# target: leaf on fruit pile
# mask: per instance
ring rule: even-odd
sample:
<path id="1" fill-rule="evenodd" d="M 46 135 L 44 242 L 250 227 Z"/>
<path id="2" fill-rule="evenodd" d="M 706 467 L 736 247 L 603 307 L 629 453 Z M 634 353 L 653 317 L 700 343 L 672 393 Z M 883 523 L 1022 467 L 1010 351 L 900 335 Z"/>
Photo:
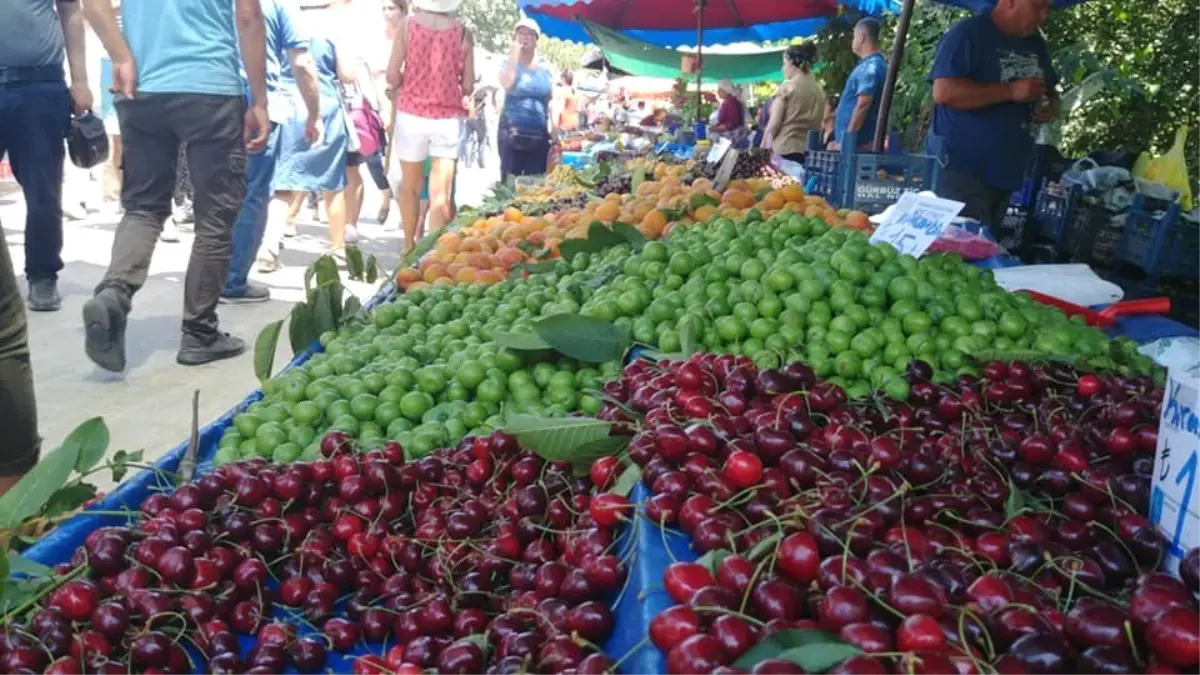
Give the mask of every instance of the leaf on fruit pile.
<path id="1" fill-rule="evenodd" d="M 6 563 L 8 567 L 8 574 L 18 575 L 22 575 L 30 577 L 46 577 L 51 576 L 55 573 L 52 568 L 29 559 L 11 550 L 7 552 Z"/>
<path id="2" fill-rule="evenodd" d="M 84 473 L 95 467 L 103 458 L 107 450 L 110 439 L 109 430 L 102 418 L 95 417 L 84 422 L 74 429 L 63 441 L 63 445 L 73 444 L 78 447 L 78 454 L 74 467 L 77 472 Z"/>
<path id="3" fill-rule="evenodd" d="M 646 172 L 644 166 L 638 166 L 633 169 L 631 179 L 631 193 L 636 193 L 637 188 L 646 180 Z"/>
<path id="4" fill-rule="evenodd" d="M 129 464 L 134 464 L 142 462 L 144 451 L 140 450 L 132 452 L 127 452 L 122 450 L 118 450 L 110 463 L 112 470 L 112 479 L 114 483 L 120 483 L 130 468 Z"/>
<path id="5" fill-rule="evenodd" d="M 347 275 L 349 279 L 359 281 L 363 280 L 365 275 L 365 265 L 363 253 L 357 246 L 348 243 L 345 247 L 345 251 Z"/>
<path id="6" fill-rule="evenodd" d="M 518 351 L 532 351 L 552 349 L 551 345 L 534 333 L 523 333 L 504 331 L 493 331 L 491 340 L 500 347 Z"/>
<path id="7" fill-rule="evenodd" d="M 590 363 L 601 363 L 620 360 L 630 345 L 629 335 L 613 323 L 601 319 L 574 314 L 564 313 L 545 317 L 534 324 L 535 331 L 544 341 L 561 354 L 574 359 Z"/>
<path id="8" fill-rule="evenodd" d="M 691 196 L 688 202 L 689 207 L 694 210 L 706 205 L 713 206 L 717 206 L 721 203 L 717 199 L 705 193 L 698 193 Z"/>
<path id="9" fill-rule="evenodd" d="M 842 641 L 830 633 L 818 630 L 787 629 L 774 633 L 750 649 L 734 662 L 733 667 L 747 670 L 763 660 L 774 658 L 782 658 L 797 664 L 805 671 L 811 673 L 818 673 L 832 668 L 848 658 L 863 653 L 858 648 Z"/>
<path id="10" fill-rule="evenodd" d="M 514 266 L 510 271 L 508 278 L 513 279 L 522 278 L 527 271 L 530 274 L 538 274 L 552 272 L 557 267 L 558 260 L 542 260 L 534 263 L 524 263 Z"/>
<path id="11" fill-rule="evenodd" d="M 685 357 L 689 357 L 695 354 L 697 345 L 696 336 L 695 320 L 689 315 L 685 315 L 680 321 L 679 326 L 679 338 L 681 347 L 680 351 Z"/>
<path id="12" fill-rule="evenodd" d="M 458 642 L 464 642 L 473 644 L 485 655 L 489 653 L 489 642 L 486 634 L 472 634 L 459 639 Z"/>
<path id="13" fill-rule="evenodd" d="M 587 239 L 599 245 L 599 250 L 603 250 L 612 246 L 628 243 L 626 237 L 616 231 L 598 220 L 594 220 L 589 226 L 587 233 Z"/>
<path id="14" fill-rule="evenodd" d="M 95 497 L 98 489 L 93 485 L 85 483 L 78 483 L 63 487 L 53 493 L 44 507 L 43 512 L 46 517 L 53 517 L 71 513 L 78 510 L 89 500 Z"/>
<path id="15" fill-rule="evenodd" d="M 263 327 L 255 341 L 254 348 L 254 373 L 260 383 L 265 382 L 272 374 L 274 361 L 279 339 L 281 335 L 283 321 L 279 320 L 270 323 Z"/>
<path id="16" fill-rule="evenodd" d="M 319 337 L 319 333 L 314 332 L 313 324 L 312 311 L 306 303 L 299 303 L 293 309 L 289 317 L 288 331 L 289 341 L 294 355 L 299 354 L 310 347 Z"/>
<path id="17" fill-rule="evenodd" d="M 627 497 L 642 477 L 641 467 L 636 464 L 630 464 L 622 473 L 609 491 L 615 494 Z"/>
<path id="18" fill-rule="evenodd" d="M 724 559 L 735 554 L 727 549 L 715 549 L 709 551 L 696 561 L 698 564 L 702 565 L 708 569 L 715 575 L 718 567 Z"/>
<path id="19" fill-rule="evenodd" d="M 755 544 L 746 554 L 747 559 L 753 561 L 774 550 L 783 537 L 783 532 L 776 532 Z"/>
<path id="20" fill-rule="evenodd" d="M 0 498 L 0 529 L 14 529 L 29 517 L 39 512 L 59 489 L 63 486 L 74 469 L 79 456 L 80 445 L 72 443 L 65 443 L 42 457 L 39 461 L 22 479 Z"/>
<path id="21" fill-rule="evenodd" d="M 606 448 L 602 442 L 607 442 L 612 423 L 592 418 L 577 417 L 557 418 L 546 418 L 523 414 L 512 414 L 507 420 L 504 431 L 516 437 L 522 446 L 528 448 L 547 460 L 578 462 L 614 454 L 611 448 Z M 627 438 L 613 437 L 627 442 Z"/>
<path id="22" fill-rule="evenodd" d="M 632 247 L 634 251 L 639 251 L 644 247 L 647 242 L 646 237 L 632 225 L 622 222 L 614 222 L 611 229 L 616 233 L 621 235 Z"/>

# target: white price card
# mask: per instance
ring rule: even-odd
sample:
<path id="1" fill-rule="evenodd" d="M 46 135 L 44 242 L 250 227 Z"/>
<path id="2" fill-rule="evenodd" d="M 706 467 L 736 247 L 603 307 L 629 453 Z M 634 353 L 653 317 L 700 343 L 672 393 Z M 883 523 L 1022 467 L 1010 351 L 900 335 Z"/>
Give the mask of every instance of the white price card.
<path id="1" fill-rule="evenodd" d="M 731 140 L 725 137 L 721 137 L 715 141 L 710 149 L 706 159 L 706 163 L 713 164 L 719 162 L 731 148 L 732 144 Z"/>
<path id="2" fill-rule="evenodd" d="M 902 254 L 920 257 L 954 219 L 963 208 L 964 203 L 910 192 L 902 195 L 893 208 L 889 216 L 879 227 L 871 238 L 871 243 L 888 242 Z"/>
<path id="3" fill-rule="evenodd" d="M 1192 548 L 1200 546 L 1200 491 L 1197 487 L 1200 433 L 1200 382 L 1172 373 L 1168 378 L 1163 402 L 1150 498 L 1149 520 L 1161 529 L 1168 543 L 1163 568 L 1175 573 L 1183 556 Z"/>

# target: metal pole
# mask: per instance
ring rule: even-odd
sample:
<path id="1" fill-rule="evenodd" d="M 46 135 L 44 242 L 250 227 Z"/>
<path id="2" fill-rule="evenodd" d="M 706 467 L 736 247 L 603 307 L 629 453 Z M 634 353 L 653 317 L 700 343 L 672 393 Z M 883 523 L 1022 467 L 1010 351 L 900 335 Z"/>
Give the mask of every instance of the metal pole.
<path id="1" fill-rule="evenodd" d="M 895 36 L 881 100 L 873 142 L 873 152 L 882 152 L 888 129 L 888 123 L 897 75 L 904 52 L 909 25 L 914 8 L 915 0 L 904 0 L 902 11 Z"/>
<path id="2" fill-rule="evenodd" d="M 696 122 L 702 122 L 701 117 L 702 93 L 702 78 L 703 70 L 702 55 L 703 33 L 704 26 L 703 21 L 703 13 L 707 0 L 697 0 L 696 4 L 697 8 L 697 76 L 696 99 L 696 109 L 697 117 Z"/>

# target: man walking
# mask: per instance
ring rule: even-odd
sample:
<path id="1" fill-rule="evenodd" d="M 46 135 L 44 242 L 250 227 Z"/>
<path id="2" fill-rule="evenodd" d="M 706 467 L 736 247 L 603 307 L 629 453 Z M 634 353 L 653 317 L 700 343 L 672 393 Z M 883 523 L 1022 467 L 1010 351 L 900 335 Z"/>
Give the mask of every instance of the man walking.
<path id="1" fill-rule="evenodd" d="M 966 203 L 962 215 L 980 220 L 994 230 L 1002 223 L 1012 192 L 1020 186 L 1034 144 L 1030 125 L 1049 122 L 1056 116 L 1060 100 L 1053 89 L 1058 78 L 1050 63 L 1046 43 L 1037 31 L 1050 12 L 1050 0 L 998 0 L 990 13 L 970 17 L 957 24 L 941 40 L 931 73 L 935 106 L 931 137 L 942 140 L 947 162 L 938 190 L 939 196 Z"/>
<path id="2" fill-rule="evenodd" d="M 872 145 L 876 129 L 881 97 L 886 77 L 887 63 L 878 46 L 881 24 L 877 19 L 868 17 L 859 21 L 854 28 L 851 49 L 860 59 L 848 78 L 840 97 L 835 116 L 835 142 L 828 146 L 828 150 L 838 150 L 846 144 L 846 134 L 854 133 L 857 149 L 867 149 Z"/>
<path id="3" fill-rule="evenodd" d="M 181 345 L 176 360 L 183 365 L 197 365 L 236 356 L 245 350 L 245 342 L 218 330 L 217 303 L 229 266 L 233 225 L 246 193 L 246 154 L 264 149 L 269 131 L 266 104 L 264 19 L 259 0 L 122 0 L 123 33 L 118 27 L 112 0 L 84 0 L 85 14 L 113 61 L 113 82 L 124 151 L 123 217 L 115 236 L 110 265 L 95 294 L 83 307 L 87 354 L 98 366 L 117 373 L 125 369 L 125 329 L 133 295 L 144 285 L 155 246 L 171 208 L 179 143 L 187 143 L 189 167 L 194 188 L 195 238 L 185 278 Z M 239 60 L 239 44 L 251 95 L 247 108 Z"/>
<path id="4" fill-rule="evenodd" d="M 267 207 L 272 195 L 271 185 L 280 153 L 279 135 L 281 126 L 292 120 L 295 106 L 280 85 L 282 65 L 285 61 L 289 63 L 307 113 L 306 138 L 310 144 L 319 143 L 323 132 L 316 67 L 307 49 L 308 40 L 299 29 L 299 21 L 290 7 L 280 0 L 261 0 L 265 24 L 266 56 L 266 83 L 270 129 L 264 151 L 249 156 L 247 168 L 247 192 L 237 220 L 233 228 L 231 261 L 220 298 L 227 302 L 260 302 L 270 299 L 269 289 L 264 285 L 248 280 L 248 275 L 264 236 L 267 222 Z"/>
<path id="5" fill-rule="evenodd" d="M 28 307 L 35 311 L 56 311 L 62 306 L 57 288 L 57 274 L 62 269 L 63 221 L 62 192 L 65 153 L 64 142 L 73 108 L 77 114 L 91 109 L 93 102 L 86 69 L 85 28 L 78 4 L 73 0 L 5 0 L 0 3 L 0 160 L 7 154 L 15 178 L 23 190 L 26 207 L 25 240 L 25 273 L 29 288 Z M 64 78 L 64 47 L 69 68 L 69 90 Z"/>

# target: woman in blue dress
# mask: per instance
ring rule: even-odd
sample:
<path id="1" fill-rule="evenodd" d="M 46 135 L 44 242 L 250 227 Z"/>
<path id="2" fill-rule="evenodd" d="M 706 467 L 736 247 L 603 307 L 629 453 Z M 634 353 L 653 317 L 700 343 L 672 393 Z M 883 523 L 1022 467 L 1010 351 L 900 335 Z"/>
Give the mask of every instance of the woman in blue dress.
<path id="1" fill-rule="evenodd" d="M 339 96 L 339 76 L 341 72 L 334 43 L 325 37 L 314 37 L 310 42 L 309 51 L 316 65 L 320 87 L 324 135 L 320 143 L 311 146 L 305 138 L 305 121 L 302 115 L 293 115 L 290 121 L 282 127 L 280 134 L 281 151 L 273 186 L 279 197 L 302 200 L 307 193 L 319 193 L 323 195 L 329 229 L 330 253 L 335 259 L 344 260 L 346 215 L 344 195 L 348 142 L 345 114 Z M 293 101 L 299 101 L 299 93 L 289 68 L 283 74 L 284 82 Z"/>

